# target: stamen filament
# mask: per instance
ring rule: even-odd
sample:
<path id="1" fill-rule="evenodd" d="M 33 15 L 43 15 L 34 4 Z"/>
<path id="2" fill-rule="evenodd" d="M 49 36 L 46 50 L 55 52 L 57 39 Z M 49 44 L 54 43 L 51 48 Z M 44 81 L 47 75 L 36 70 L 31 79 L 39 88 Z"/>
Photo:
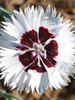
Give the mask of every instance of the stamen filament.
<path id="1" fill-rule="evenodd" d="M 44 52 L 44 58 L 46 59 L 47 58 L 46 49 Z"/>
<path id="2" fill-rule="evenodd" d="M 39 55 L 37 56 L 38 60 L 37 64 L 40 68 L 41 67 L 40 60 L 40 56 Z"/>
<path id="3" fill-rule="evenodd" d="M 36 49 L 31 48 L 30 49 L 22 51 L 20 54 L 21 55 L 22 55 L 30 51 L 34 51 Z"/>
<path id="4" fill-rule="evenodd" d="M 44 47 L 52 41 L 54 39 L 49 38 L 51 39 L 49 39 L 45 42 Z"/>

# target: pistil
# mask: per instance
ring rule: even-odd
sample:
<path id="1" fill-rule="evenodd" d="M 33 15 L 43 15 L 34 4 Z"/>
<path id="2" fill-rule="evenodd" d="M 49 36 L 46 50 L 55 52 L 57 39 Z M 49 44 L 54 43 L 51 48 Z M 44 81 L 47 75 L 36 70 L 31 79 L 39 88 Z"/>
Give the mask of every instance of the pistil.
<path id="1" fill-rule="evenodd" d="M 38 60 L 37 66 L 38 65 L 40 67 L 41 67 L 40 60 L 41 62 L 40 57 L 41 56 L 43 56 L 46 60 L 47 56 L 46 51 L 42 45 L 43 44 L 39 44 L 35 43 L 36 44 L 32 47 L 36 50 L 33 51 L 36 53 Z"/>

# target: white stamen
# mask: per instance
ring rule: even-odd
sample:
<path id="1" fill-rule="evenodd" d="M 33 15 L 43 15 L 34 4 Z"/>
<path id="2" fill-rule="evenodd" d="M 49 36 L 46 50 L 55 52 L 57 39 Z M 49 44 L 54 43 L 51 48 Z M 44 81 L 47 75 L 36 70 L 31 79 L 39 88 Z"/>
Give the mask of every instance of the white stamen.
<path id="1" fill-rule="evenodd" d="M 32 52 L 33 56 L 35 56 L 37 54 L 34 52 Z"/>
<path id="2" fill-rule="evenodd" d="M 44 56 L 45 60 L 47 58 L 46 51 L 44 48 L 45 47 L 40 44 L 40 46 L 39 46 L 42 51 L 44 51 L 44 53 L 40 52 L 41 55 Z"/>
<path id="3" fill-rule="evenodd" d="M 36 61 L 37 57 L 36 57 L 34 61 L 28 65 L 23 68 L 23 71 L 30 66 Z"/>
<path id="4" fill-rule="evenodd" d="M 37 58 L 38 56 L 38 60 L 37 64 L 40 68 L 41 67 L 40 60 L 40 56 L 38 54 Z"/>
<path id="5" fill-rule="evenodd" d="M 40 58 L 40 59 L 44 66 L 47 71 L 47 67 L 43 61 L 41 57 Z"/>
<path id="6" fill-rule="evenodd" d="M 45 46 L 50 43 L 53 39 L 49 38 L 51 39 L 49 39 L 46 41 L 44 46 Z"/>
<path id="7" fill-rule="evenodd" d="M 44 51 L 44 46 L 43 48 L 42 44 L 39 44 L 39 48 Z"/>
<path id="8" fill-rule="evenodd" d="M 46 49 L 44 52 L 44 58 L 46 59 L 47 58 Z"/>
<path id="9" fill-rule="evenodd" d="M 38 60 L 38 66 L 41 67 L 40 60 L 40 54 L 42 57 L 43 55 L 46 60 L 47 57 L 46 50 L 45 50 L 43 45 L 41 44 L 39 44 L 35 43 L 34 47 L 36 46 L 36 48 L 34 48 L 37 52 Z"/>
<path id="10" fill-rule="evenodd" d="M 21 55 L 22 55 L 30 51 L 34 51 L 36 49 L 31 48 L 30 49 L 22 51 L 20 54 Z"/>

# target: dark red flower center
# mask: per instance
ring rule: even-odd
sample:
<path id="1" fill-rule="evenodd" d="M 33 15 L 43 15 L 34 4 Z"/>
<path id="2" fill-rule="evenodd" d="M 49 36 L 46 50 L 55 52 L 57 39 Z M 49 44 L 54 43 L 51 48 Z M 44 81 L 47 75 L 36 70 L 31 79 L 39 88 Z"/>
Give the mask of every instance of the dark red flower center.
<path id="1" fill-rule="evenodd" d="M 28 31 L 30 32 L 25 32 L 21 38 L 20 43 L 26 47 L 21 47 L 17 46 L 16 48 L 22 50 L 22 51 L 30 49 L 28 52 L 27 52 L 23 54 L 18 56 L 19 58 L 19 60 L 26 69 L 25 70 L 25 71 L 32 70 L 36 70 L 38 72 L 46 72 L 46 70 L 42 62 L 43 60 L 44 64 L 49 68 L 54 67 L 55 63 L 56 65 L 56 60 L 55 62 L 54 57 L 56 57 L 58 54 L 58 45 L 57 41 L 54 40 L 54 35 L 47 30 L 49 29 L 42 27 L 39 28 L 39 33 L 38 33 L 34 30 Z M 48 40 L 51 39 L 51 41 L 47 44 L 45 46 L 46 41 Z M 39 58 L 40 56 L 41 58 L 41 59 Z M 32 51 L 31 49 L 33 49 Z M 42 59 L 42 61 L 40 60 Z"/>

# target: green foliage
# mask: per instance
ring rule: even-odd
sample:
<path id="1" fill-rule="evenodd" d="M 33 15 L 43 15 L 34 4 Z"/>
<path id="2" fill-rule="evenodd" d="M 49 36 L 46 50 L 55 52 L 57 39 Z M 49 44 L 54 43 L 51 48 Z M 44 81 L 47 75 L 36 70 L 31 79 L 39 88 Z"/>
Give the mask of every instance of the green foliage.
<path id="1" fill-rule="evenodd" d="M 5 17 L 11 19 L 10 16 L 10 15 L 14 15 L 14 13 L 5 9 L 0 6 L 0 16 Z"/>
<path id="2" fill-rule="evenodd" d="M 23 100 L 17 96 L 14 95 L 9 93 L 6 93 L 6 91 L 0 89 L 0 99 L 2 97 L 6 100 L 13 100 L 14 97 L 16 100 Z"/>

